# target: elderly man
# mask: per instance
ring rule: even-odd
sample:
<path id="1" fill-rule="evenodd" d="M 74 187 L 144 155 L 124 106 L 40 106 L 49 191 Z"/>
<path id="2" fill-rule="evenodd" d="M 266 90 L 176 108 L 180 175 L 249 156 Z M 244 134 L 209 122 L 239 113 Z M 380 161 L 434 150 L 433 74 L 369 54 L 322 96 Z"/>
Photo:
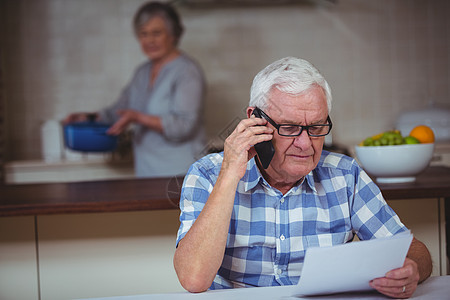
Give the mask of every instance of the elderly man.
<path id="1" fill-rule="evenodd" d="M 192 165 L 184 181 L 180 202 L 181 212 L 174 266 L 182 286 L 190 292 L 199 292 L 211 289 L 237 287 L 287 285 L 296 284 L 300 277 L 306 248 L 314 246 L 330 246 L 350 242 L 355 234 L 362 240 L 385 237 L 407 230 L 393 210 L 387 205 L 378 188 L 352 158 L 323 150 L 324 137 L 331 131 L 332 123 L 329 117 L 332 99 L 329 85 L 317 69 L 305 60 L 288 57 L 270 64 L 256 76 L 251 87 L 251 97 L 247 113 L 248 118 L 241 121 L 231 135 L 226 139 L 223 153 L 213 154 L 204 157 Z M 382 278 L 374 278 L 370 283 L 373 288 L 390 297 L 407 298 L 413 294 L 418 284 L 429 276 L 432 268 L 430 255 L 426 247 L 414 238 L 403 267 L 389 272 Z M 263 161 L 253 146 L 270 140 L 274 151 L 272 159 L 268 148 L 269 159 Z"/>

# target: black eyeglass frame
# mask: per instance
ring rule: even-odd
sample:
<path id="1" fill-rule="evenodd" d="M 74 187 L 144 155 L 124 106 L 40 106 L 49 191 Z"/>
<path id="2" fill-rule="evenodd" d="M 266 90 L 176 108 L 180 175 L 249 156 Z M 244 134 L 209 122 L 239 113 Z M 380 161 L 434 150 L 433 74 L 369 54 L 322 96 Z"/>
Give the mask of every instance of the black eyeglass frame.
<path id="1" fill-rule="evenodd" d="M 301 135 L 304 129 L 306 129 L 308 136 L 313 137 L 320 137 L 328 135 L 331 131 L 332 127 L 332 123 L 331 119 L 328 114 L 327 119 L 328 124 L 305 125 L 287 124 L 278 124 L 271 119 L 264 111 L 257 107 L 255 107 L 255 110 L 259 111 L 262 116 L 272 125 L 276 128 L 278 133 L 280 136 L 291 137 L 295 137 Z M 301 128 L 300 132 L 297 134 L 293 135 L 289 135 L 281 134 L 279 129 L 283 126 L 291 126 L 289 127 L 295 126 Z M 318 135 L 310 134 L 309 129 L 309 128 L 314 127 L 318 127 L 316 126 L 323 127 L 327 127 L 329 128 L 327 133 Z"/>

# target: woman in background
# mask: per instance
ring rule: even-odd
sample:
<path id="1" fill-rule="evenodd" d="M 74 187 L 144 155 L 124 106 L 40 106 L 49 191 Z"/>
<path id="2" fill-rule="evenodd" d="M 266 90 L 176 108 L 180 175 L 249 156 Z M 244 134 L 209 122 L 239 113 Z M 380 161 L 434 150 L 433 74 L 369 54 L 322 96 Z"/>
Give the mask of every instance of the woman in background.
<path id="1" fill-rule="evenodd" d="M 134 128 L 133 145 L 135 172 L 138 177 L 158 177 L 180 175 L 185 174 L 190 166 L 204 149 L 204 132 L 202 119 L 205 83 L 203 72 L 198 64 L 177 48 L 183 29 L 179 16 L 175 10 L 169 3 L 151 2 L 142 6 L 134 16 L 134 29 L 142 50 L 149 60 L 138 67 L 130 83 L 126 86 L 117 102 L 111 106 L 97 113 L 97 120 L 114 123 L 107 132 L 115 136 L 126 130 L 132 123 Z M 66 118 L 65 123 L 86 120 L 88 113 L 73 113 Z"/>

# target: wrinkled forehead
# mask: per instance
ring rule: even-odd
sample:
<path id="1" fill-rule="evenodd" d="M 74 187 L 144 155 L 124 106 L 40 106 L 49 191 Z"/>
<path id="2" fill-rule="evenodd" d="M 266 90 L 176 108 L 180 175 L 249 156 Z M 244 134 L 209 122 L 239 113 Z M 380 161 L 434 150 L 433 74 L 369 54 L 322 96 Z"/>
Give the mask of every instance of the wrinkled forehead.
<path id="1" fill-rule="evenodd" d="M 306 89 L 299 91 L 294 92 L 290 89 L 279 85 L 274 85 L 270 90 L 268 94 L 268 99 L 266 109 L 277 110 L 281 110 L 280 106 L 282 105 L 279 100 L 280 96 L 287 95 L 298 99 L 298 106 L 301 107 L 305 105 L 305 102 L 317 106 L 323 106 L 323 108 L 328 109 L 327 104 L 326 93 L 324 89 L 320 85 L 313 83 Z"/>

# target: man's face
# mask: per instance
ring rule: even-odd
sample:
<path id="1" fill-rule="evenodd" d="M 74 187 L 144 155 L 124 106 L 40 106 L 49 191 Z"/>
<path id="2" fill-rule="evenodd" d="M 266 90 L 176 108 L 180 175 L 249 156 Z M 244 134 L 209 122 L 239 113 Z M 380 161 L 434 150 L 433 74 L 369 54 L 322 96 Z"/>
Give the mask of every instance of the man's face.
<path id="1" fill-rule="evenodd" d="M 156 16 L 151 19 L 140 28 L 138 32 L 138 39 L 142 50 L 147 57 L 151 60 L 159 60 L 163 59 L 173 50 L 175 46 L 174 39 L 167 27 L 165 22 L 162 17 Z"/>
<path id="2" fill-rule="evenodd" d="M 272 141 L 275 149 L 275 154 L 270 165 L 266 170 L 266 174 L 271 178 L 277 181 L 282 181 L 286 183 L 294 183 L 314 169 L 318 164 L 321 154 L 325 137 L 309 137 L 305 129 L 298 137 L 290 137 L 280 136 L 274 127 L 270 124 L 267 125 L 275 129 L 274 134 Z M 326 124 L 328 113 L 326 98 L 324 91 L 319 87 L 312 87 L 303 93 L 295 96 L 282 92 L 275 88 L 272 91 L 269 98 L 269 107 L 264 111 L 272 120 L 279 124 L 313 125 L 316 124 Z"/>

